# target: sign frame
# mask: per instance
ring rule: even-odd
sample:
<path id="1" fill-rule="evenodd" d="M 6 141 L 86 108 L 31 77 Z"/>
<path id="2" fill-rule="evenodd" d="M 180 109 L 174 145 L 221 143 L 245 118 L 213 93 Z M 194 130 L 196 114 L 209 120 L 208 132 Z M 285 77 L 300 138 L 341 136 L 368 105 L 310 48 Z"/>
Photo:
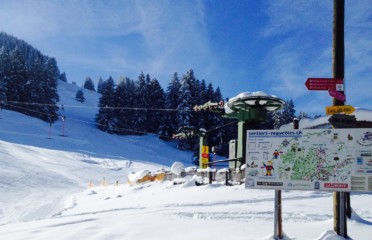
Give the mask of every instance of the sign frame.
<path id="1" fill-rule="evenodd" d="M 290 130 L 247 130 L 246 165 L 246 188 L 286 190 L 327 191 L 352 192 L 372 192 L 372 128 L 344 129 L 312 129 Z"/>

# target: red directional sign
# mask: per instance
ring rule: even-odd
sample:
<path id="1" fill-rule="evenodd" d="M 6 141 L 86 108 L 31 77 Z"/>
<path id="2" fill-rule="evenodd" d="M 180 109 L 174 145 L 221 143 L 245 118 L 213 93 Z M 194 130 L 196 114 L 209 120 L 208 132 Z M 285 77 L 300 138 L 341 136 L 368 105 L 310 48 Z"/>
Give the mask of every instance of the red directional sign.
<path id="1" fill-rule="evenodd" d="M 336 90 L 340 91 L 340 85 L 343 85 L 343 79 L 331 78 L 308 78 L 305 84 L 309 91 L 310 90 Z"/>
<path id="2" fill-rule="evenodd" d="M 346 101 L 346 97 L 344 93 L 336 91 L 337 90 L 332 90 L 332 89 L 328 91 L 330 96 L 331 96 L 339 100 L 344 102 Z"/>

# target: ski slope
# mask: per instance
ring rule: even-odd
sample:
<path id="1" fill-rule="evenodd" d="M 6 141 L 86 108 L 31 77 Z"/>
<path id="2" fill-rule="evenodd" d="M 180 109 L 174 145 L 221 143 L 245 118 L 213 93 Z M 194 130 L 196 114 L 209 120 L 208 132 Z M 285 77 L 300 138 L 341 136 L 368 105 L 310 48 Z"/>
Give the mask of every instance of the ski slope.
<path id="1" fill-rule="evenodd" d="M 64 105 L 65 122 L 58 121 L 50 127 L 48 123 L 17 113 L 4 110 L 0 112 L 0 239 L 126 239 L 130 240 L 145 239 L 159 240 L 164 239 L 271 239 L 274 231 L 274 190 L 246 190 L 243 185 L 227 187 L 218 183 L 196 187 L 192 178 L 187 179 L 185 184 L 175 185 L 171 182 L 157 182 L 129 185 L 127 177 L 130 173 L 145 170 L 156 171 L 162 168 L 169 169 L 172 163 L 176 161 L 183 162 L 186 166 L 190 165 L 192 153 L 175 150 L 174 143 L 161 141 L 155 135 L 137 136 L 117 136 L 107 134 L 96 129 L 93 119 L 97 111 L 98 94 L 84 90 L 86 102 L 82 104 L 74 100 L 78 87 L 64 82 L 59 82 L 60 104 Z M 283 191 L 283 229 L 287 239 L 343 239 L 333 233 L 333 201 L 331 192 Z M 372 194 L 352 194 L 351 201 L 354 212 L 351 220 L 348 220 L 348 234 L 353 239 L 372 239 Z"/>

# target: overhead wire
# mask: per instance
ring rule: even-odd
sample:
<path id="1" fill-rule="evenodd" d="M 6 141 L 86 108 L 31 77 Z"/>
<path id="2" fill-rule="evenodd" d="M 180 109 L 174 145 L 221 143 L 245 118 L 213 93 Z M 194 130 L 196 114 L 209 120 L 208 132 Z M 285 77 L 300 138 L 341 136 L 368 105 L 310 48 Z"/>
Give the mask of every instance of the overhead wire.
<path id="1" fill-rule="evenodd" d="M 123 128 L 115 127 L 116 130 L 119 130 L 133 132 L 141 134 L 150 134 L 158 136 L 163 138 L 167 138 L 172 139 L 172 137 L 167 136 L 153 133 L 135 130 L 131 129 L 127 129 Z M 9 106 L 20 109 L 25 110 L 36 113 L 48 116 L 51 116 L 59 118 L 62 115 L 51 114 L 45 113 L 30 109 L 21 107 L 16 105 L 8 104 L 7 105 Z M 71 117 L 67 118 L 72 121 L 90 124 L 95 126 L 99 125 L 100 126 L 106 126 L 105 124 L 101 124 L 96 122 L 88 121 L 84 121 L 79 119 L 69 118 Z"/>
<path id="2" fill-rule="evenodd" d="M 219 129 L 233 124 L 236 124 L 236 121 L 232 121 L 232 122 L 227 123 L 221 126 L 213 128 L 213 129 L 206 131 L 206 133 L 208 133 Z"/>
<path id="3" fill-rule="evenodd" d="M 95 108 L 97 109 L 102 108 L 106 109 L 123 110 L 133 110 L 152 111 L 179 111 L 181 110 L 176 109 L 156 108 L 150 108 L 130 107 L 124 107 L 104 106 L 101 107 L 97 106 L 91 106 L 71 105 L 67 105 L 63 104 L 59 105 L 51 104 L 40 103 L 32 102 L 28 102 L 10 101 L 0 101 L 1 103 L 6 104 L 10 103 L 13 104 L 33 105 L 42 106 L 56 106 L 61 107 L 80 108 Z M 183 110 L 181 111 L 191 112 L 196 112 L 196 111 L 192 109 L 193 110 Z"/>
<path id="4" fill-rule="evenodd" d="M 22 107 L 14 104 L 18 104 L 38 106 L 57 106 L 53 104 L 47 104 L 31 102 L 6 101 L 0 101 L 0 102 L 9 106 L 15 108 L 23 110 L 30 112 L 32 112 L 50 117 L 54 117 L 58 118 L 61 117 L 61 114 L 57 115 L 57 114 L 46 113 L 31 109 Z M 132 132 L 142 134 L 150 134 L 155 135 L 159 137 L 169 139 L 173 139 L 172 137 L 164 135 L 149 132 L 139 131 L 138 130 L 115 127 L 116 130 Z M 107 109 L 112 109 L 135 110 L 145 110 L 166 111 L 180 111 L 176 109 L 154 109 L 138 108 L 116 107 L 104 107 L 103 108 Z M 96 122 L 89 121 L 85 121 L 78 119 L 70 118 L 69 116 L 69 120 L 77 122 L 85 123 L 96 126 L 106 126 L 105 124 L 101 124 Z M 237 122 L 232 122 L 219 126 L 205 132 L 207 133 L 220 129 L 232 124 L 236 123 Z M 83 106 L 73 105 L 66 105 L 62 104 L 58 107 L 79 107 L 96 108 L 100 108 L 98 107 Z M 193 110 L 188 110 L 191 111 L 195 111 Z"/>

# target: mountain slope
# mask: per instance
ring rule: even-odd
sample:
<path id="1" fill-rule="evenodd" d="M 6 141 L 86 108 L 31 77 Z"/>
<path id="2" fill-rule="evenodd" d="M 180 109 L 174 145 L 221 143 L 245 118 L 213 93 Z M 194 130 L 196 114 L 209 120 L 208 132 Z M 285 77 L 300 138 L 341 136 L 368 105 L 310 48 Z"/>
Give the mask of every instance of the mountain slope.
<path id="1" fill-rule="evenodd" d="M 0 197 L 0 224 L 15 221 L 27 221 L 51 216 L 60 209 L 60 205 L 64 198 L 72 192 L 85 189 L 90 180 L 100 182 L 105 176 L 108 181 L 118 181 L 124 184 L 127 180 L 126 176 L 132 171 L 145 169 L 154 170 L 159 169 L 163 166 L 169 166 L 175 161 L 183 161 L 187 166 L 191 161 L 191 153 L 178 151 L 171 143 L 162 141 L 153 135 L 141 136 L 116 136 L 105 133 L 97 129 L 94 122 L 99 94 L 84 89 L 86 100 L 85 104 L 75 101 L 75 94 L 79 87 L 60 81 L 59 85 L 60 103 L 64 105 L 63 115 L 67 116 L 64 123 L 60 119 L 50 127 L 49 123 L 16 112 L 4 110 L 0 111 L 0 159 L 0 188 L 2 193 Z M 129 169 L 129 163 L 132 163 Z"/>
<path id="2" fill-rule="evenodd" d="M 0 112 L 0 239 L 33 239 L 37 240 L 52 239 L 56 240 L 69 239 L 129 240 L 146 239 L 158 240 L 169 239 L 207 239 L 222 240 L 227 238 L 236 239 L 273 239 L 274 191 L 268 190 L 248 190 L 242 185 L 228 187 L 218 183 L 196 187 L 193 178 L 187 178 L 185 184 L 175 185 L 170 181 L 131 185 L 127 184 L 128 173 L 144 170 L 155 171 L 163 167 L 167 168 L 175 161 L 190 162 L 191 153 L 176 150 L 172 143 L 160 141 L 156 136 L 120 136 L 110 135 L 100 131 L 93 125 L 98 95 L 93 92 L 84 92 L 88 102 L 82 104 L 73 100 L 78 87 L 60 82 L 59 90 L 66 117 L 64 128 L 65 137 L 61 136 L 63 124 L 60 120 L 53 125 L 49 140 L 49 124 L 21 114 L 5 110 Z M 331 192 L 291 191 L 282 191 L 284 239 L 312 239 L 335 240 L 344 239 L 333 233 L 333 198 Z M 372 234 L 372 210 L 370 206 L 372 194 L 354 194 L 350 197 L 354 212 L 351 220 L 348 220 L 348 234 L 354 239 L 368 239 Z M 108 186 L 100 186 L 104 179 Z M 94 186 L 88 187 L 91 182 Z"/>
<path id="3" fill-rule="evenodd" d="M 64 123 L 60 118 L 50 129 L 49 123 L 44 122 L 37 119 L 27 117 L 19 113 L 7 111 L 2 111 L 1 127 L 0 132 L 1 136 L 0 140 L 57 150 L 65 150 L 93 155 L 102 157 L 107 156 L 124 159 L 147 161 L 170 166 L 175 160 L 190 164 L 191 162 L 191 152 L 181 152 L 173 147 L 173 143 L 160 140 L 156 135 L 136 136 L 123 136 L 111 135 L 98 130 L 95 125 L 94 118 L 98 110 L 97 105 L 100 94 L 84 89 L 84 93 L 86 100 L 84 104 L 76 101 L 75 96 L 77 90 L 82 88 L 60 81 L 59 82 L 58 90 L 60 97 L 59 105 L 61 114 L 66 116 Z M 177 159 L 173 158 L 177 155 Z M 163 148 L 167 149 L 165 152 Z M 59 136 L 63 135 L 67 137 Z"/>

